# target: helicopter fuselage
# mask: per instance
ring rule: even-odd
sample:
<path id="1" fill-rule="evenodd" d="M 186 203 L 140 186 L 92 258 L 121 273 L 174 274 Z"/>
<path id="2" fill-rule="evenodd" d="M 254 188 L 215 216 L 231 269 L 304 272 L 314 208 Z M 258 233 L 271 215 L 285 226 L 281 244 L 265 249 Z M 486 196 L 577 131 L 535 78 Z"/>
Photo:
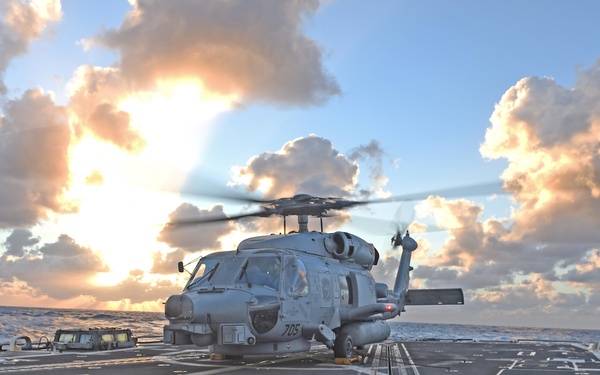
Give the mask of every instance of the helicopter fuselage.
<path id="1" fill-rule="evenodd" d="M 304 351 L 309 349 L 313 339 L 332 347 L 335 338 L 342 328 L 352 331 L 353 344 L 357 346 L 385 340 L 391 331 L 384 320 L 398 315 L 398 305 L 382 299 L 386 285 L 376 283 L 369 271 L 380 256 L 374 247 L 358 237 L 342 232 L 332 233 L 309 232 L 292 234 L 255 237 L 242 242 L 236 251 L 217 252 L 200 259 L 182 294 L 169 297 L 164 311 L 171 324 L 164 327 L 165 341 L 175 344 L 193 343 L 199 346 L 209 346 L 211 352 L 230 355 L 260 354 Z"/>

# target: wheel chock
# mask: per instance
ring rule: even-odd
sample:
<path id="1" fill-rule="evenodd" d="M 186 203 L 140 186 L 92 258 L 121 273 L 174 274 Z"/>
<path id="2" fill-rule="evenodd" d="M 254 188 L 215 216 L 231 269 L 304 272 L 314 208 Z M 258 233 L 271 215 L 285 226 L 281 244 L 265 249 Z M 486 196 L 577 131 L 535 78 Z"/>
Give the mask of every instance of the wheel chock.
<path id="1" fill-rule="evenodd" d="M 335 364 L 339 364 L 348 365 L 354 362 L 358 362 L 362 360 L 362 356 L 358 355 L 350 358 L 335 358 Z"/>
<path id="2" fill-rule="evenodd" d="M 244 357 L 240 355 L 227 355 L 223 354 L 211 353 L 210 355 L 210 359 L 213 360 L 217 361 L 218 360 L 223 360 L 240 359 Z"/>

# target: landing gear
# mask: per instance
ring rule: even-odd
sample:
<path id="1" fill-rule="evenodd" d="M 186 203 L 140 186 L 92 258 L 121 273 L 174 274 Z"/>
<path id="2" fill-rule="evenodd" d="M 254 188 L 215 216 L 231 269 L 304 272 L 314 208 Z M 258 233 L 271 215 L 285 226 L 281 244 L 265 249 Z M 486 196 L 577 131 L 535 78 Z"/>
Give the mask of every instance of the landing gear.
<path id="1" fill-rule="evenodd" d="M 352 358 L 354 354 L 354 345 L 353 341 L 351 337 L 348 333 L 341 333 L 335 338 L 334 347 L 334 352 L 335 358 Z"/>

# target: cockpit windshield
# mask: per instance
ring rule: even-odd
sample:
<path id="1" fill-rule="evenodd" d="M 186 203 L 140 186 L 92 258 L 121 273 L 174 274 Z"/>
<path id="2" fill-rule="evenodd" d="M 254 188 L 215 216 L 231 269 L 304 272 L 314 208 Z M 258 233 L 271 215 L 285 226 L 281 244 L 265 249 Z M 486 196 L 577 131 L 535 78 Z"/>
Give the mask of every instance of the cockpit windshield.
<path id="1" fill-rule="evenodd" d="M 194 275 L 192 280 L 191 278 L 186 287 L 188 290 L 192 288 L 200 285 L 209 280 L 212 275 L 215 271 L 218 265 L 222 258 L 203 258 L 196 267 Z"/>
<path id="2" fill-rule="evenodd" d="M 279 291 L 280 284 L 281 262 L 280 258 L 275 256 L 261 256 L 259 257 L 249 257 L 247 263 L 243 266 L 243 270 L 237 281 L 239 283 L 246 283 L 251 286 L 255 286 L 257 285 L 267 287 Z"/>

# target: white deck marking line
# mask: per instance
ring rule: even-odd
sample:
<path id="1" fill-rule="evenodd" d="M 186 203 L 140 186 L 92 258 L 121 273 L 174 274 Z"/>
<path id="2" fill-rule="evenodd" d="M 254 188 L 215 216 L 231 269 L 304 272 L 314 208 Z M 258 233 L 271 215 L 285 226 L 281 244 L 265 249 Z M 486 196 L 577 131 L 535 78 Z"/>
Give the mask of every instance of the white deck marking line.
<path id="1" fill-rule="evenodd" d="M 408 375 L 408 374 L 404 365 L 398 345 L 396 344 L 397 345 L 393 345 L 393 351 L 395 356 L 397 360 L 397 365 L 400 371 L 401 375 Z"/>
<path id="2" fill-rule="evenodd" d="M 420 374 L 413 360 L 403 342 L 401 345 L 408 359 L 412 369 L 414 371 L 415 375 L 420 375 Z"/>
<path id="3" fill-rule="evenodd" d="M 371 375 L 375 375 L 379 373 L 378 369 L 380 368 L 382 344 L 377 344 L 376 347 L 375 353 L 373 357 L 371 371 Z"/>

